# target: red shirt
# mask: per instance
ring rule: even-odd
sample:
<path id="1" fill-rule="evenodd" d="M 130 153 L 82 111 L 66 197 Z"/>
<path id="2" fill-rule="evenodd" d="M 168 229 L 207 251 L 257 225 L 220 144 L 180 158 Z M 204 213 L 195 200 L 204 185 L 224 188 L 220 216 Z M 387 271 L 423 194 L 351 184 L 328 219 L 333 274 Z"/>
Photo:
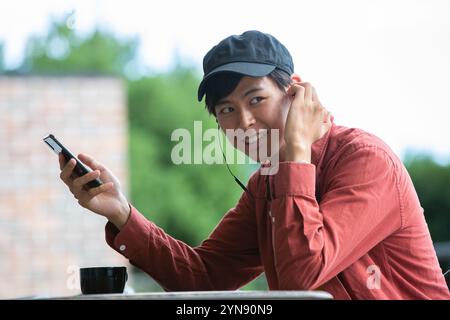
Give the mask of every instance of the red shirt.
<path id="1" fill-rule="evenodd" d="M 208 238 L 197 247 L 192 247 L 171 237 L 131 206 L 131 216 L 120 232 L 111 222 L 106 225 L 106 239 L 109 245 L 129 259 L 131 263 L 146 272 L 167 291 L 218 290 L 236 290 L 265 271 L 270 290 L 323 290 L 332 294 L 335 299 L 449 299 L 450 295 L 437 259 L 425 218 L 412 182 L 400 159 L 378 138 L 361 130 L 333 125 L 327 134 L 312 145 L 312 164 L 281 162 L 276 175 L 261 175 L 260 169 L 252 175 L 247 186 L 252 195 L 244 192 L 236 206 L 228 211 Z"/>

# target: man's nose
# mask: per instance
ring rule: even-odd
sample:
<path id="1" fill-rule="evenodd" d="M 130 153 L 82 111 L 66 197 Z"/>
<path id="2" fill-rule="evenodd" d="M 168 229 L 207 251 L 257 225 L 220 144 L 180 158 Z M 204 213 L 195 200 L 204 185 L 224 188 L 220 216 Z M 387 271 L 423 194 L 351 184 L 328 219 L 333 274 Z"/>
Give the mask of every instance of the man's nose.
<path id="1" fill-rule="evenodd" d="M 239 128 L 243 128 L 241 129 L 246 130 L 249 128 L 255 123 L 255 119 L 251 111 L 250 111 L 245 108 L 243 108 L 240 113 L 240 119 Z"/>

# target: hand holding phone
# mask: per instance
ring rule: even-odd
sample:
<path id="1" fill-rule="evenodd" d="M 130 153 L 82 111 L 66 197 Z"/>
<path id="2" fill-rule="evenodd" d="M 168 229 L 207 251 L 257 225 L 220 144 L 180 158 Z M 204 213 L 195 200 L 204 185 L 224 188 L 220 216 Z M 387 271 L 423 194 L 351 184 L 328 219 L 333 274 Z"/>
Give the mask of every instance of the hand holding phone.
<path id="1" fill-rule="evenodd" d="M 50 134 L 42 140 L 58 155 L 62 154 L 66 163 L 73 159 L 76 161 L 76 165 L 73 171 L 76 177 L 80 177 L 92 171 L 91 169 L 87 167 L 76 157 L 63 145 L 51 134 Z M 86 183 L 87 187 L 92 188 L 98 187 L 102 185 L 102 181 L 98 178 L 90 181 Z"/>
<path id="2" fill-rule="evenodd" d="M 130 214 L 130 207 L 126 198 L 121 191 L 120 184 L 117 178 L 106 167 L 89 156 L 84 154 L 80 154 L 78 159 L 52 135 L 49 135 L 43 139 L 47 145 L 58 154 L 61 172 L 60 177 L 63 182 L 68 186 L 71 192 L 78 201 L 81 206 L 105 217 L 120 229 L 126 222 Z"/>

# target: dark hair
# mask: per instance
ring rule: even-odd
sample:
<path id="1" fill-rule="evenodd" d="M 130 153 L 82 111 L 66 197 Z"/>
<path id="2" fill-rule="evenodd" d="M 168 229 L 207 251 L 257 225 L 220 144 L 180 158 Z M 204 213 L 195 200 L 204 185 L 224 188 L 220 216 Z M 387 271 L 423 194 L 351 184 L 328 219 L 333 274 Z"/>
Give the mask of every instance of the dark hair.
<path id="1" fill-rule="evenodd" d="M 208 80 L 206 88 L 205 107 L 209 114 L 216 116 L 215 111 L 215 107 L 216 103 L 231 93 L 237 86 L 240 81 L 244 75 L 231 72 L 224 72 L 218 74 L 214 76 Z M 269 74 L 266 76 L 274 81 L 280 90 L 284 90 L 292 81 L 289 74 L 284 71 L 280 69 L 276 68 Z"/>

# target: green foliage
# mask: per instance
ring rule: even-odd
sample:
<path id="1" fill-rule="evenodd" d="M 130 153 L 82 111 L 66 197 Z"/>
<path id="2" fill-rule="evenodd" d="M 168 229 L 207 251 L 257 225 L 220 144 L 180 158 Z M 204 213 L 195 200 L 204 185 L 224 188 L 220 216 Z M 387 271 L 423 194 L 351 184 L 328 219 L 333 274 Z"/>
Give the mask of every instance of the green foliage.
<path id="1" fill-rule="evenodd" d="M 450 165 L 441 165 L 437 163 L 428 155 L 424 155 L 418 154 L 414 155 L 410 154 L 405 159 L 404 163 L 409 172 L 424 211 L 425 216 L 434 242 L 441 241 L 450 241 Z"/>
<path id="2" fill-rule="evenodd" d="M 45 36 L 38 35 L 30 38 L 27 42 L 24 60 L 19 71 L 24 72 L 60 74 L 63 73 L 82 74 L 99 73 L 119 76 L 123 74 L 126 67 L 132 63 L 135 56 L 138 45 L 138 39 L 125 39 L 121 40 L 111 33 L 97 29 L 91 34 L 86 37 L 79 37 L 66 23 L 70 16 L 67 16 L 62 19 L 53 22 L 48 32 Z"/>

